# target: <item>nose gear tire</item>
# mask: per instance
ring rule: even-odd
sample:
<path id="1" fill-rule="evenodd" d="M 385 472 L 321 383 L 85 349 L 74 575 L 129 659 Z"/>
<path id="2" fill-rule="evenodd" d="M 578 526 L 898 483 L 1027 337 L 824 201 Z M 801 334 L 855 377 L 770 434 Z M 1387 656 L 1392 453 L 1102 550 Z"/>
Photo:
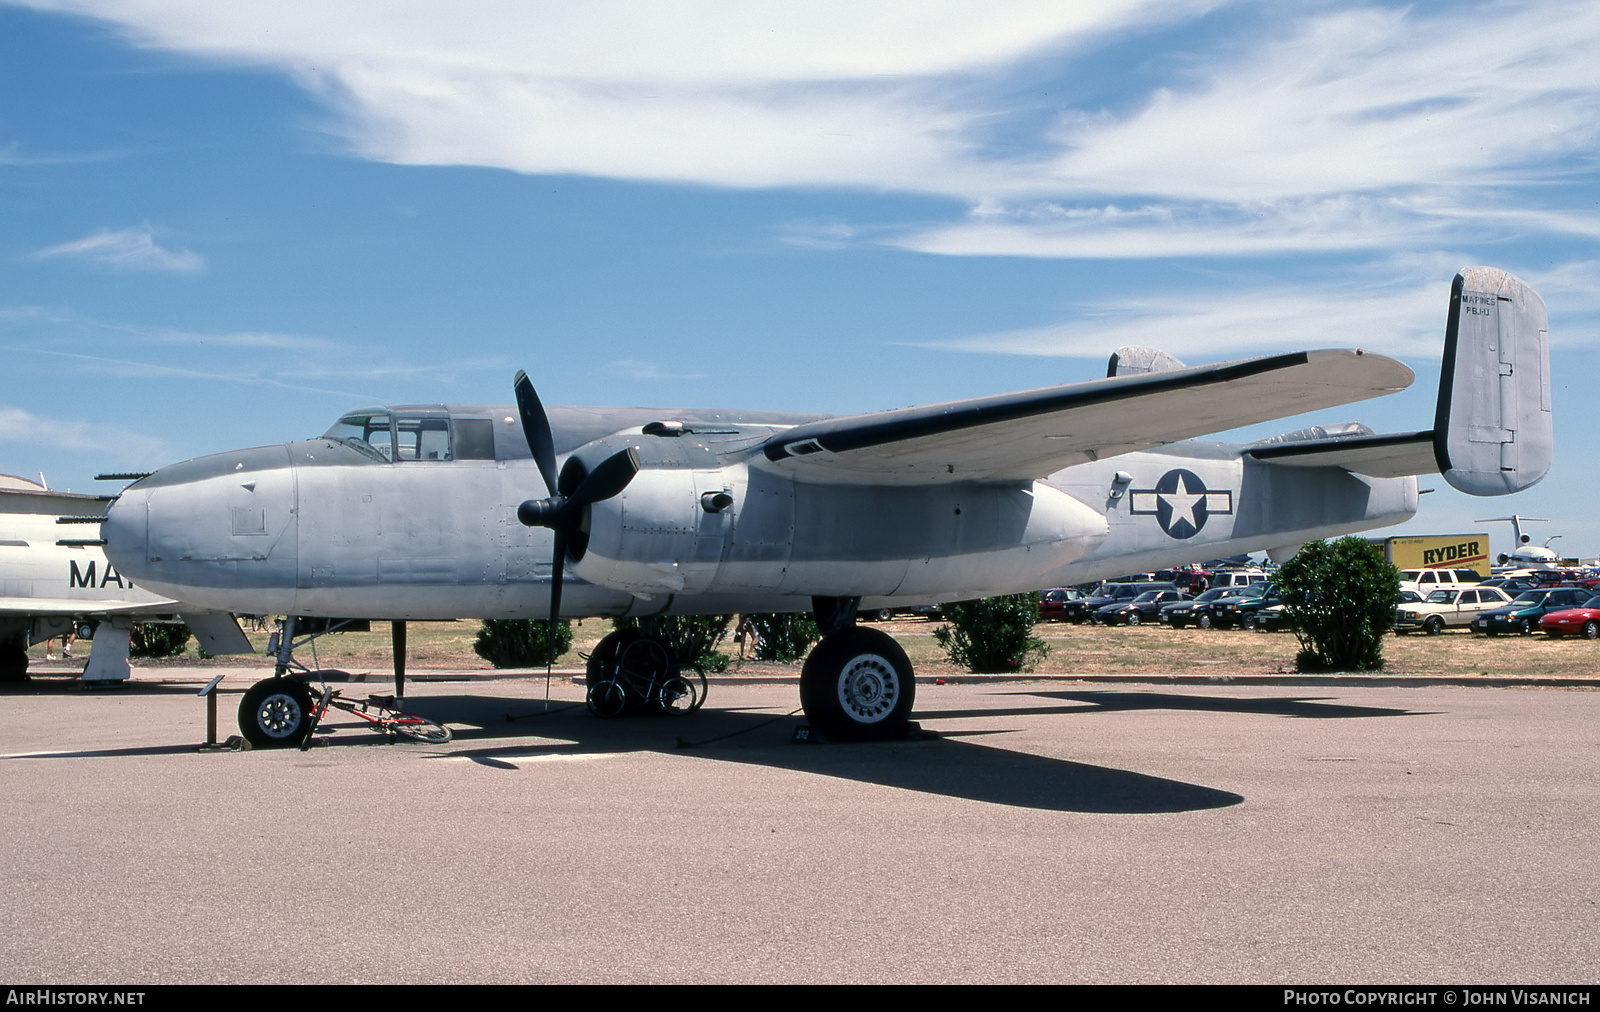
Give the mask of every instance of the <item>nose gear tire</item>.
<path id="1" fill-rule="evenodd" d="M 242 735 L 256 748 L 279 748 L 299 746 L 307 731 L 312 706 L 310 692 L 299 679 L 276 677 L 256 682 L 244 693 L 239 712 L 239 723 Z"/>

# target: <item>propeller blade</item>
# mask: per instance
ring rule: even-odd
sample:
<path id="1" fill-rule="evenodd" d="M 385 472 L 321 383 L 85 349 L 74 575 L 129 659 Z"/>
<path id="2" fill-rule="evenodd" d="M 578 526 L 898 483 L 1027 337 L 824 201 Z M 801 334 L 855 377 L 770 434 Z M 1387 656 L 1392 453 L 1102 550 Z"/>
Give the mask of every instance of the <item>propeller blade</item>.
<path id="1" fill-rule="evenodd" d="M 549 495 L 557 495 L 557 478 L 553 437 L 548 418 L 530 380 L 524 371 L 519 370 L 516 375 L 514 385 L 517 402 L 524 432 L 531 454 L 535 460 Z"/>
<path id="2" fill-rule="evenodd" d="M 576 455 L 568 456 L 566 461 L 561 468 L 558 480 L 557 495 L 564 498 L 572 495 L 587 475 L 588 471 L 583 463 Z"/>
<path id="3" fill-rule="evenodd" d="M 611 498 L 621 493 L 633 479 L 642 466 L 638 452 L 633 446 L 612 455 L 595 467 L 572 494 L 568 502 L 570 507 L 577 508 Z"/>

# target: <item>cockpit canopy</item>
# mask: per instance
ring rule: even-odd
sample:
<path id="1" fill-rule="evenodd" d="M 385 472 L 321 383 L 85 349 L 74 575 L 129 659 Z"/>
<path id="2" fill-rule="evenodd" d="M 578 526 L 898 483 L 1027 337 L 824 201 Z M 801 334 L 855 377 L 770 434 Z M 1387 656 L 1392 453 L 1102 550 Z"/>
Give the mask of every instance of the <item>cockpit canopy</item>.
<path id="1" fill-rule="evenodd" d="M 445 409 L 374 408 L 348 413 L 323 435 L 383 462 L 414 461 L 495 460 L 494 422 L 491 418 L 453 416 Z"/>

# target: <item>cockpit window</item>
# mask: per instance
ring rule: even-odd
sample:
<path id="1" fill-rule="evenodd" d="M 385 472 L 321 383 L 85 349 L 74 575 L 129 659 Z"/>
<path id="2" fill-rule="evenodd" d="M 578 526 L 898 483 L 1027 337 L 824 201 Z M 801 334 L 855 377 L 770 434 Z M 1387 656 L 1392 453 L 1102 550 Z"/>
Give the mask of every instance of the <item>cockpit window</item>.
<path id="1" fill-rule="evenodd" d="M 394 457 L 394 444 L 388 412 L 359 412 L 341 418 L 324 436 L 384 461 L 392 461 Z"/>
<path id="2" fill-rule="evenodd" d="M 324 434 L 324 438 L 338 441 L 377 460 L 385 462 L 479 460 L 495 460 L 495 439 L 492 420 L 485 418 L 452 418 L 443 411 L 391 410 L 367 410 L 349 413 Z"/>
<path id="3" fill-rule="evenodd" d="M 399 460 L 413 460 L 436 461 L 452 459 L 449 421 L 447 417 L 402 415 L 396 415 L 395 423 L 397 452 Z"/>

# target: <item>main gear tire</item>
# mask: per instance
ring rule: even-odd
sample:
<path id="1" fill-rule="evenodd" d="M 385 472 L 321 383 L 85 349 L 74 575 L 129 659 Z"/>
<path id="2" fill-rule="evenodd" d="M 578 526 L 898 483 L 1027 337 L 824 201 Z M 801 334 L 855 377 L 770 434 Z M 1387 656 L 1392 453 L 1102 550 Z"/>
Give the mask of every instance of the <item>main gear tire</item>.
<path id="1" fill-rule="evenodd" d="M 801 700 L 807 719 L 833 740 L 852 741 L 885 740 L 903 736 L 914 704 L 915 688 L 912 665 L 897 641 L 879 630 L 852 626 L 830 633 L 814 647 L 801 670 Z"/>

